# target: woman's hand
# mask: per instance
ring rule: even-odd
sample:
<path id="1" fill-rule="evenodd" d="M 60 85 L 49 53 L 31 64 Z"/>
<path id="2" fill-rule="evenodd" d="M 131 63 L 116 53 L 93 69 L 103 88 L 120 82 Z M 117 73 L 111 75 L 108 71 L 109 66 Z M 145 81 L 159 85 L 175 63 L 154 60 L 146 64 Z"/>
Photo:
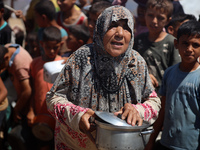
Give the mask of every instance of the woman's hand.
<path id="1" fill-rule="evenodd" d="M 127 123 L 133 126 L 135 126 L 137 124 L 139 126 L 141 126 L 143 122 L 143 121 L 138 112 L 135 108 L 136 107 L 133 107 L 131 103 L 127 103 L 124 105 L 125 106 L 121 108 L 120 111 L 114 113 L 115 115 L 122 114 L 121 119 L 124 119 L 122 120 L 126 119 Z"/>
<path id="2" fill-rule="evenodd" d="M 82 132 L 86 134 L 90 139 L 94 144 L 95 142 L 95 140 L 92 135 L 91 132 L 95 130 L 96 128 L 94 125 L 89 122 L 90 118 L 91 117 L 95 117 L 95 112 L 93 110 L 89 109 L 89 110 L 84 113 L 86 114 L 83 114 L 81 118 L 79 123 L 79 127 L 81 131 Z"/>
<path id="3" fill-rule="evenodd" d="M 151 74 L 149 74 L 151 80 L 154 87 L 158 87 L 158 82 L 156 78 Z"/>

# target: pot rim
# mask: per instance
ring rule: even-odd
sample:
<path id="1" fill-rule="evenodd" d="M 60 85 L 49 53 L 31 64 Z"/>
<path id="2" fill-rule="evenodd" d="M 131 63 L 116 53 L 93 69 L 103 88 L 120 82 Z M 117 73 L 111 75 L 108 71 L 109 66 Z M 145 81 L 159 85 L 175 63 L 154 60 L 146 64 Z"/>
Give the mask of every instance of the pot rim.
<path id="1" fill-rule="evenodd" d="M 101 128 L 109 130 L 114 130 L 125 131 L 129 131 L 127 132 L 132 131 L 142 131 L 150 126 L 150 125 L 147 121 L 143 121 L 143 122 L 142 126 L 136 126 L 138 125 L 134 126 L 116 126 L 108 123 L 104 123 L 98 120 L 95 120 L 95 122 L 97 125 L 98 126 Z"/>

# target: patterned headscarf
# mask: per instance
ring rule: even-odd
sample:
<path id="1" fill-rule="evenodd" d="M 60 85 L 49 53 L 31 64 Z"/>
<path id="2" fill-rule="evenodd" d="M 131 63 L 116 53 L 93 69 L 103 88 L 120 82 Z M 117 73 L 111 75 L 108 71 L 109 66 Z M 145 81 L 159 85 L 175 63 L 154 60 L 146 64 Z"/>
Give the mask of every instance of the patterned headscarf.
<path id="1" fill-rule="evenodd" d="M 120 87 L 124 79 L 128 67 L 127 67 L 131 54 L 130 55 L 133 45 L 134 38 L 133 33 L 134 27 L 133 16 L 129 10 L 124 7 L 120 6 L 113 6 L 106 9 L 105 10 L 99 17 L 96 24 L 95 28 L 94 37 L 94 44 L 95 48 L 94 52 L 95 56 L 95 65 L 97 69 L 96 70 L 98 76 L 101 81 L 103 87 L 109 91 L 117 91 Z M 106 33 L 108 30 L 112 22 L 116 22 L 120 20 L 124 20 L 127 21 L 128 26 L 130 29 L 132 38 L 131 39 L 128 48 L 125 53 L 117 57 L 113 57 L 109 54 L 108 54 L 104 48 L 103 42 L 103 38 Z"/>
<path id="2" fill-rule="evenodd" d="M 113 112 L 119 111 L 121 107 L 123 107 L 125 103 L 139 103 L 146 99 L 153 90 L 150 78 L 149 78 L 146 64 L 143 58 L 139 54 L 139 53 L 132 49 L 134 37 L 133 33 L 134 27 L 133 16 L 129 10 L 122 6 L 113 6 L 106 9 L 99 17 L 96 24 L 94 35 L 94 42 L 91 44 L 83 46 L 73 53 L 66 63 L 66 64 L 62 71 L 59 75 L 54 84 L 51 90 L 47 95 L 47 99 L 52 97 L 54 94 L 65 98 L 69 101 L 76 105 L 86 108 L 91 108 L 94 110 Z M 103 42 L 103 38 L 105 34 L 108 30 L 112 22 L 122 20 L 120 19 L 125 19 L 131 32 L 131 39 L 128 48 L 125 53 L 117 57 L 113 57 L 104 49 Z"/>

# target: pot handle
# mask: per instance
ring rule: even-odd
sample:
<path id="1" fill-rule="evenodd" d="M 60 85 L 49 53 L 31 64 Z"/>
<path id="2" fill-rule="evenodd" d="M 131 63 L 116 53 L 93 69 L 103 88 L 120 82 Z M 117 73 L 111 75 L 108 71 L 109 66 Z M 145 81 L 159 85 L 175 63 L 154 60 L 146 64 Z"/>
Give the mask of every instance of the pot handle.
<path id="1" fill-rule="evenodd" d="M 140 132 L 140 136 L 142 136 L 142 138 L 144 146 L 145 147 L 147 143 L 145 141 L 143 135 L 152 134 L 154 131 L 154 129 L 149 129 L 151 130 L 148 130 Z"/>
<path id="2" fill-rule="evenodd" d="M 154 131 L 154 129 L 149 130 L 140 132 L 142 136 L 143 135 L 152 134 Z"/>

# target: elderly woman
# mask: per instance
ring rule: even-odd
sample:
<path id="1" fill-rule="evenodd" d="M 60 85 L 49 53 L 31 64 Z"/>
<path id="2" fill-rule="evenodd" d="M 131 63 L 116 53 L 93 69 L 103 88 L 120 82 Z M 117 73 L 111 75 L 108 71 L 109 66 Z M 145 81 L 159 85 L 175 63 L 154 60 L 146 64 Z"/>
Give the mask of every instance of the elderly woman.
<path id="1" fill-rule="evenodd" d="M 145 61 L 137 52 L 132 49 L 134 37 L 133 33 L 134 27 L 133 17 L 130 11 L 122 6 L 113 6 L 106 9 L 99 17 L 96 24 L 94 35 L 94 43 L 87 45 L 85 45 L 72 54 L 66 63 L 62 71 L 58 76 L 51 90 L 47 94 L 47 105 L 51 114 L 53 115 L 56 120 L 55 137 L 55 145 L 56 149 L 70 149 L 83 150 L 81 149 L 95 150 L 96 148 L 94 144 L 85 133 L 90 132 L 93 126 L 89 122 L 89 117 L 94 116 L 96 110 L 101 111 L 112 112 L 116 114 L 121 113 L 122 115 L 122 120 L 126 118 L 128 123 L 134 126 L 136 123 L 141 126 L 143 119 L 152 123 L 157 117 L 160 107 L 160 100 L 155 93 L 150 79 Z"/>

